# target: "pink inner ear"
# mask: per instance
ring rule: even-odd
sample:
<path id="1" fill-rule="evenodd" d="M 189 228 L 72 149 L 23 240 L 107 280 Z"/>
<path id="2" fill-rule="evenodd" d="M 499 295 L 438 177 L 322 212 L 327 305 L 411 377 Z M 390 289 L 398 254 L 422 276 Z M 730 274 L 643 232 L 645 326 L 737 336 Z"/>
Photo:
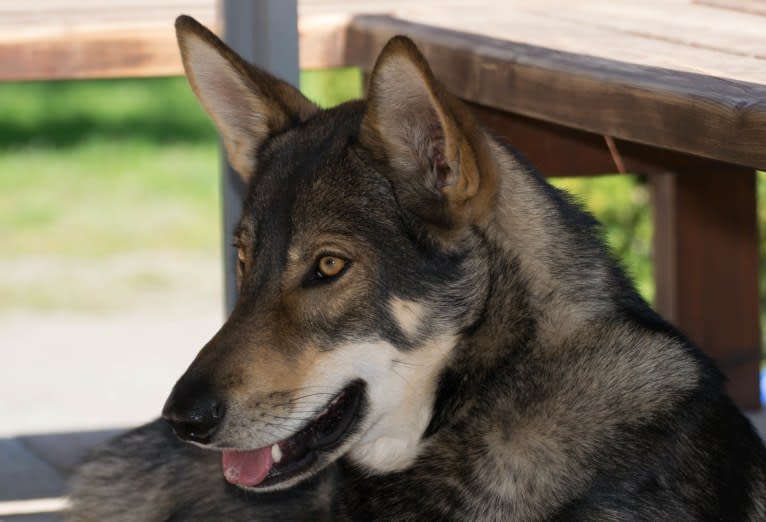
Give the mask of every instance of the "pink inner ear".
<path id="1" fill-rule="evenodd" d="M 435 174 L 434 185 L 437 190 L 441 191 L 448 184 L 447 180 L 450 170 L 448 163 L 444 155 L 444 142 L 443 141 L 432 143 L 430 156 L 431 170 Z"/>
<path id="2" fill-rule="evenodd" d="M 450 168 L 446 157 L 444 132 L 437 115 L 435 111 L 431 110 L 429 116 L 432 120 L 429 126 L 427 136 L 428 141 L 427 152 L 431 171 L 434 176 L 433 183 L 436 190 L 441 191 L 448 183 L 448 176 L 450 172 Z"/>

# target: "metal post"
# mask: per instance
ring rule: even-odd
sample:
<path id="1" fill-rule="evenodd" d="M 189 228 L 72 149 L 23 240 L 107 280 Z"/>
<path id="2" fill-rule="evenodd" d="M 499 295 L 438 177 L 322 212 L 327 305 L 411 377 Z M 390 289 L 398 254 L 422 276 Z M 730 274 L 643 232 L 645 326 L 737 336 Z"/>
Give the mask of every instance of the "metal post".
<path id="1" fill-rule="evenodd" d="M 246 60 L 297 86 L 299 81 L 297 14 L 297 0 L 222 0 L 224 32 L 223 40 Z M 236 255 L 230 245 L 232 231 L 240 217 L 245 189 L 244 184 L 228 164 L 222 151 L 223 252 L 224 270 L 225 310 L 227 317 L 236 302 Z"/>

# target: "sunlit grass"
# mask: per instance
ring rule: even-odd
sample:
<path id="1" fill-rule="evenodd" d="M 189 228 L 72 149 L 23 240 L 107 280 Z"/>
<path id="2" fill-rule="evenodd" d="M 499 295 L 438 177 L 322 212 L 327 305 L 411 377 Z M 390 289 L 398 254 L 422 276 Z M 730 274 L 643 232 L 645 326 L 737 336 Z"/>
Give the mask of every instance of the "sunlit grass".
<path id="1" fill-rule="evenodd" d="M 0 238 L 0 257 L 10 258 L 28 255 L 103 256 L 131 250 L 172 249 L 206 250 L 217 254 L 220 240 L 218 183 L 219 164 L 216 133 L 182 77 L 157 79 L 47 82 L 0 85 Z M 301 76 L 307 96 L 326 107 L 360 95 L 360 73 L 356 70 L 342 70 L 331 73 L 307 72 Z"/>

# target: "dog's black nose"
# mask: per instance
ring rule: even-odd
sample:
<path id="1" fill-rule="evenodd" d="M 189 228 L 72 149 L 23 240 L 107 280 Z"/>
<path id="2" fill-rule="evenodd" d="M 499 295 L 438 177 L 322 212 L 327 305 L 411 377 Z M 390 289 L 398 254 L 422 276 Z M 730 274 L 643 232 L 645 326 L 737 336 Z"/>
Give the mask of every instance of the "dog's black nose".
<path id="1" fill-rule="evenodd" d="M 208 386 L 199 382 L 185 382 L 183 377 L 173 389 L 163 408 L 162 418 L 170 424 L 178 437 L 186 441 L 204 444 L 208 444 L 223 418 L 225 410 L 223 402 L 216 399 Z"/>

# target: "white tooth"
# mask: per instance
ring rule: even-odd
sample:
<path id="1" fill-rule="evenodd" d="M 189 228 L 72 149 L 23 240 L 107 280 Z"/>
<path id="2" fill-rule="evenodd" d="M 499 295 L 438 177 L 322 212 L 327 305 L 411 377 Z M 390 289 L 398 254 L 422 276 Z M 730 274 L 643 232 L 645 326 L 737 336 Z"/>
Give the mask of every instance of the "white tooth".
<path id="1" fill-rule="evenodd" d="M 282 457 L 282 453 L 281 448 L 277 445 L 279 444 L 275 444 L 271 447 L 271 451 L 272 459 L 274 463 L 278 463 L 281 461 Z"/>

